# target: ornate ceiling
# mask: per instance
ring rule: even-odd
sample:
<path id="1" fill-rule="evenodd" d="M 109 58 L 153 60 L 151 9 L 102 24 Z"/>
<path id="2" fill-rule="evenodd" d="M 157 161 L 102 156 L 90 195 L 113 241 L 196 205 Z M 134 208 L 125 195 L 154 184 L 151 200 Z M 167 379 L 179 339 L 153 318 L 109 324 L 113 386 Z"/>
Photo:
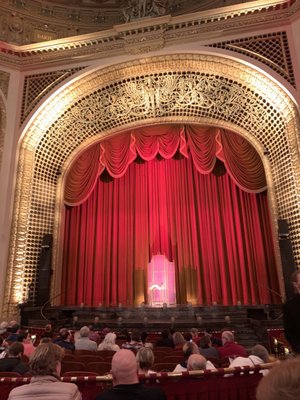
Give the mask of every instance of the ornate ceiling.
<path id="1" fill-rule="evenodd" d="M 46 1 L 40 0 L 2 0 L 0 6 L 0 40 L 15 45 L 25 45 L 107 30 L 124 23 L 166 15 L 175 16 L 210 10 L 217 10 L 223 7 L 232 7 L 238 4 L 248 3 L 249 0 L 137 0 L 50 0 Z M 251 3 L 260 3 L 259 0 Z"/>

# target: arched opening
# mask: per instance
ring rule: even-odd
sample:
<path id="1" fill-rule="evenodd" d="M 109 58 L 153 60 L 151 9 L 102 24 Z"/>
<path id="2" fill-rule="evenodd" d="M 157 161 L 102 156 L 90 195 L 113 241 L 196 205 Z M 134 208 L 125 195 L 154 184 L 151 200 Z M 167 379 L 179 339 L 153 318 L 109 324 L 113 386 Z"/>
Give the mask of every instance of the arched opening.
<path id="1" fill-rule="evenodd" d="M 146 63 L 135 62 L 93 71 L 79 79 L 72 81 L 42 106 L 34 121 L 26 129 L 20 152 L 20 166 L 17 179 L 15 209 L 12 233 L 11 253 L 7 278 L 8 297 L 5 305 L 7 314 L 13 312 L 20 297 L 25 293 L 30 282 L 36 283 L 36 267 L 43 234 L 54 233 L 52 299 L 59 295 L 61 276 L 61 261 L 59 257 L 63 231 L 61 223 L 63 213 L 62 202 L 64 179 L 71 161 L 88 145 L 102 138 L 115 134 L 124 129 L 145 125 L 172 122 L 195 123 L 228 128 L 240 133 L 253 144 L 263 161 L 266 172 L 273 223 L 273 235 L 276 243 L 276 222 L 278 218 L 289 219 L 292 243 L 298 242 L 299 212 L 298 202 L 299 186 L 297 179 L 299 161 L 297 157 L 298 114 L 291 99 L 273 80 L 247 65 L 220 56 L 195 54 L 150 57 Z M 281 278 L 279 256 L 277 252 L 276 274 Z M 300 254 L 295 247 L 296 263 Z M 287 180 L 292 183 L 288 188 L 284 185 Z"/>

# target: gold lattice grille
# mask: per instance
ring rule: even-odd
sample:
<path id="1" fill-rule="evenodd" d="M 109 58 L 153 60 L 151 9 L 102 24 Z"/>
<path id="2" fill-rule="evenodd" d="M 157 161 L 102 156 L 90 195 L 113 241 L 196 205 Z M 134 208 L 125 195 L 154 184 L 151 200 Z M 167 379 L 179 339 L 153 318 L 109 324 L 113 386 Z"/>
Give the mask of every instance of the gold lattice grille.
<path id="1" fill-rule="evenodd" d="M 23 123 L 26 118 L 33 109 L 41 100 L 44 97 L 56 86 L 60 84 L 61 82 L 85 67 L 79 67 L 77 68 L 67 69 L 32 75 L 25 77 L 24 83 L 24 87 L 22 100 L 21 117 L 21 123 Z"/>
<path id="2" fill-rule="evenodd" d="M 236 39 L 224 42 L 217 43 L 209 45 L 211 47 L 223 48 L 229 50 L 252 57 L 266 65 L 275 71 L 295 87 L 296 86 L 292 62 L 289 47 L 288 40 L 286 32 L 276 32 L 274 33 L 264 34 L 251 37 Z"/>
<path id="3" fill-rule="evenodd" d="M 95 71 L 70 85 L 42 110 L 25 136 L 21 148 L 16 193 L 16 202 L 13 225 L 10 264 L 5 302 L 8 312 L 13 310 L 21 290 L 22 296 L 26 297 L 28 281 L 36 284 L 36 268 L 43 234 L 50 233 L 58 234 L 60 218 L 58 213 L 62 198 L 62 178 L 71 159 L 87 144 L 129 127 L 137 127 L 143 124 L 174 122 L 196 123 L 223 126 L 241 133 L 254 144 L 261 155 L 268 153 L 268 160 L 264 160 L 272 205 L 273 218 L 287 219 L 289 223 L 296 261 L 300 266 L 300 250 L 297 245 L 300 240 L 300 213 L 298 201 L 300 180 L 299 171 L 298 138 L 299 120 L 292 101 L 275 83 L 251 68 L 235 61 L 215 56 L 186 54 L 164 56 L 111 67 L 104 70 Z M 58 270 L 54 264 L 56 276 Z"/>

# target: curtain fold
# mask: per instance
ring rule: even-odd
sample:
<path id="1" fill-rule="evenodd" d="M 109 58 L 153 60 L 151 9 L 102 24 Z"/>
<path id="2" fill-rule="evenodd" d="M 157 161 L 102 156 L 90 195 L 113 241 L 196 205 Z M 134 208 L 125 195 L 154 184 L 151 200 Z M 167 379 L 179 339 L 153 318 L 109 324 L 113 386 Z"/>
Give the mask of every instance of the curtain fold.
<path id="1" fill-rule="evenodd" d="M 163 254 L 175 264 L 177 303 L 210 304 L 215 302 L 219 304 L 264 304 L 280 302 L 279 287 L 275 271 L 275 258 L 266 192 L 256 194 L 244 191 L 236 185 L 229 172 L 215 167 L 211 172 L 218 144 L 217 142 L 224 132 L 218 129 L 207 128 L 185 127 L 177 125 L 172 133 L 170 126 L 161 128 L 166 136 L 159 134 L 160 127 L 152 127 L 138 135 L 134 131 L 114 138 L 111 143 L 100 143 L 104 150 L 100 157 L 102 165 L 120 177 L 114 178 L 103 173 L 96 180 L 94 189 L 86 201 L 79 206 L 66 208 L 65 233 L 62 273 L 62 304 L 74 305 L 83 303 L 90 306 L 123 304 L 129 306 L 147 302 L 147 269 L 149 261 L 154 254 Z M 135 152 L 140 155 L 140 147 L 149 157 L 149 162 L 135 156 Z M 161 157 L 168 150 L 177 157 Z M 222 152 L 230 145 L 230 140 L 225 139 Z M 233 155 L 239 145 L 237 141 L 235 150 L 229 149 Z M 120 153 L 119 164 L 112 161 L 117 158 Z M 199 174 L 199 168 L 207 172 Z"/>
<path id="2" fill-rule="evenodd" d="M 191 156 L 198 172 L 204 174 L 208 174 L 213 170 L 217 158 L 223 161 L 231 177 L 240 188 L 247 192 L 258 193 L 266 190 L 266 182 L 263 165 L 256 151 L 244 138 L 232 132 L 217 128 L 192 125 L 165 125 L 161 126 L 151 126 L 125 132 L 102 142 L 91 147 L 72 165 L 66 179 L 65 188 L 65 205 L 80 205 L 87 199 L 94 187 L 97 179 L 104 169 L 114 178 L 119 178 L 125 174 L 129 165 L 135 160 L 138 155 L 145 161 L 153 160 L 159 154 L 162 158 L 167 159 L 174 157 L 177 152 L 182 156 L 187 158 Z"/>

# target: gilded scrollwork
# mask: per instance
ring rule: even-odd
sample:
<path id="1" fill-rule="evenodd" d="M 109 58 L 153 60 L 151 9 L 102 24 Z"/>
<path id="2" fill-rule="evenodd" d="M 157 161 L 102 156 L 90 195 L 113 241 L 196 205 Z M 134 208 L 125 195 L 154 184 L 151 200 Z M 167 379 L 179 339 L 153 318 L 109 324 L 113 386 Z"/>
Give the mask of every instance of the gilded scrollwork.
<path id="1" fill-rule="evenodd" d="M 300 240 L 300 210 L 298 200 L 300 194 L 298 141 L 299 127 L 298 113 L 292 101 L 282 89 L 264 75 L 246 65 L 217 56 L 177 54 L 155 57 L 97 70 L 76 80 L 61 92 L 38 113 L 23 140 L 20 156 L 15 205 L 7 286 L 9 295 L 5 301 L 6 312 L 11 311 L 17 304 L 17 288 L 21 289 L 21 296 L 26 297 L 28 282 L 36 284 L 36 266 L 41 238 L 46 233 L 53 232 L 55 240 L 59 237 L 58 233 L 61 221 L 57 211 L 61 209 L 63 192 L 61 179 L 70 161 L 86 145 L 128 127 L 138 127 L 145 123 L 186 122 L 218 125 L 243 134 L 257 149 L 264 161 L 269 188 L 273 219 L 284 218 L 289 220 L 296 261 L 300 266 L 300 250 L 295 246 Z M 54 277 L 53 294 L 59 293 L 59 267 L 56 254 L 54 258 Z M 55 242 L 55 248 L 59 249 L 59 243 Z M 263 154 L 267 147 L 268 155 Z"/>

